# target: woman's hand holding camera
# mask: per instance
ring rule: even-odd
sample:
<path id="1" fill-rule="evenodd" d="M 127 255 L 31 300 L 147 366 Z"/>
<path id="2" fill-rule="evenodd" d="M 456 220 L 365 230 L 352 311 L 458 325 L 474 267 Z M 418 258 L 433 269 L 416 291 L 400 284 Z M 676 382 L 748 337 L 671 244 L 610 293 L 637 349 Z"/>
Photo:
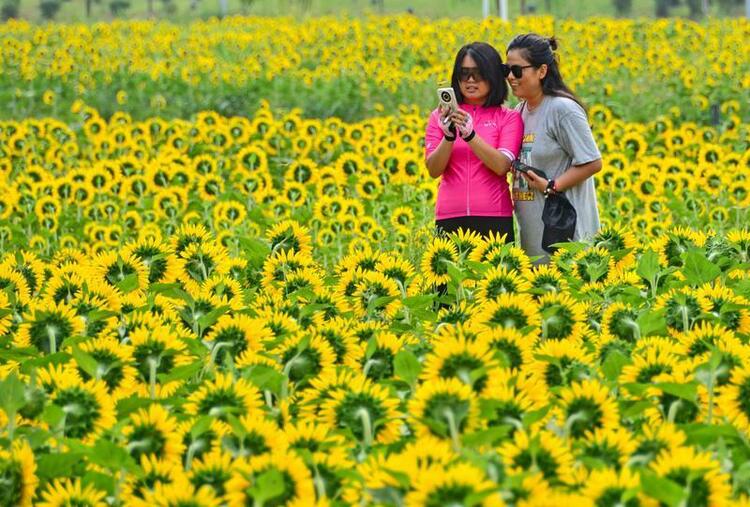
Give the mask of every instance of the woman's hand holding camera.
<path id="1" fill-rule="evenodd" d="M 450 142 L 455 141 L 457 135 L 457 131 L 456 127 L 451 118 L 452 116 L 450 110 L 441 110 L 440 114 L 440 118 L 438 123 L 443 133 L 446 140 Z"/>
<path id="2" fill-rule="evenodd" d="M 475 134 L 471 115 L 460 109 L 459 109 L 451 115 L 451 119 L 462 139 L 467 142 L 471 141 Z"/>

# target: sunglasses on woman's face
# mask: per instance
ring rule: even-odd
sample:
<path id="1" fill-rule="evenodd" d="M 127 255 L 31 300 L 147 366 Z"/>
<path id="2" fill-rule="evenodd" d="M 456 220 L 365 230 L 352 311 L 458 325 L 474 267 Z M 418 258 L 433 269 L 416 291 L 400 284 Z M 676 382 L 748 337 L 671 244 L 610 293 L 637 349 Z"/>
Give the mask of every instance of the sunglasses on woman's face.
<path id="1" fill-rule="evenodd" d="M 502 71 L 505 78 L 507 78 L 512 73 L 516 79 L 520 79 L 523 74 L 523 70 L 530 67 L 536 67 L 533 65 L 527 65 L 523 66 L 519 65 L 512 65 L 502 64 Z"/>
<path id="2" fill-rule="evenodd" d="M 478 67 L 460 67 L 459 78 L 462 81 L 467 81 L 471 78 L 473 78 L 475 82 L 483 81 L 484 79 Z"/>

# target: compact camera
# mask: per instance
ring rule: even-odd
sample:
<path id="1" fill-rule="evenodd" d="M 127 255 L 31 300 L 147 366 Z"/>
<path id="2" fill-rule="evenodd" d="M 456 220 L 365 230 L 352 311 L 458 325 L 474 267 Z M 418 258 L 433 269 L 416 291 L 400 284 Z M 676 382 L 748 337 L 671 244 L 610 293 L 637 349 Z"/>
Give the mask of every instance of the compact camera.
<path id="1" fill-rule="evenodd" d="M 442 87 L 437 90 L 440 108 L 444 111 L 449 111 L 452 113 L 458 111 L 458 104 L 456 98 L 455 93 L 452 87 Z"/>

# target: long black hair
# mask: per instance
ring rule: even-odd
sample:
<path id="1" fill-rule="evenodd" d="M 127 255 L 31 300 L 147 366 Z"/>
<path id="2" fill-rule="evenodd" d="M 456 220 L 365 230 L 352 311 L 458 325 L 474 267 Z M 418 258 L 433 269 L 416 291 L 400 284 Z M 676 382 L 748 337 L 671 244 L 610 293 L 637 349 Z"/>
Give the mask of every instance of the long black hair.
<path id="1" fill-rule="evenodd" d="M 553 96 L 569 98 L 577 103 L 586 111 L 585 105 L 564 82 L 561 74 L 555 52 L 559 46 L 555 37 L 546 38 L 534 33 L 517 35 L 508 46 L 506 54 L 512 50 L 519 50 L 524 59 L 537 68 L 543 64 L 547 64 L 547 73 L 541 81 L 543 94 Z"/>
<path id="2" fill-rule="evenodd" d="M 462 103 L 464 98 L 461 92 L 459 79 L 463 60 L 468 55 L 474 60 L 483 79 L 489 83 L 490 92 L 484 104 L 485 107 L 502 105 L 507 98 L 508 94 L 507 84 L 502 75 L 502 59 L 497 50 L 489 44 L 481 42 L 473 42 L 462 47 L 458 52 L 455 59 L 451 82 L 458 102 Z"/>

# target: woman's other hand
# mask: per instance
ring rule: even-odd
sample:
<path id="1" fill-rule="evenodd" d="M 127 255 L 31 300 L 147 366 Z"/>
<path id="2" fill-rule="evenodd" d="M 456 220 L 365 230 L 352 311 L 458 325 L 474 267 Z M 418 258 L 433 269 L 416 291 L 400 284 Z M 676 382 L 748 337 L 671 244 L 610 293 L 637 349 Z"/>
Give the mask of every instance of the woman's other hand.
<path id="1" fill-rule="evenodd" d="M 471 115 L 465 111 L 459 109 L 450 116 L 459 133 L 462 138 L 469 136 L 474 129 L 473 125 L 473 121 Z"/>
<path id="2" fill-rule="evenodd" d="M 530 170 L 526 173 L 522 173 L 524 177 L 531 187 L 543 193 L 547 189 L 548 182 L 546 179 L 542 178 Z"/>

